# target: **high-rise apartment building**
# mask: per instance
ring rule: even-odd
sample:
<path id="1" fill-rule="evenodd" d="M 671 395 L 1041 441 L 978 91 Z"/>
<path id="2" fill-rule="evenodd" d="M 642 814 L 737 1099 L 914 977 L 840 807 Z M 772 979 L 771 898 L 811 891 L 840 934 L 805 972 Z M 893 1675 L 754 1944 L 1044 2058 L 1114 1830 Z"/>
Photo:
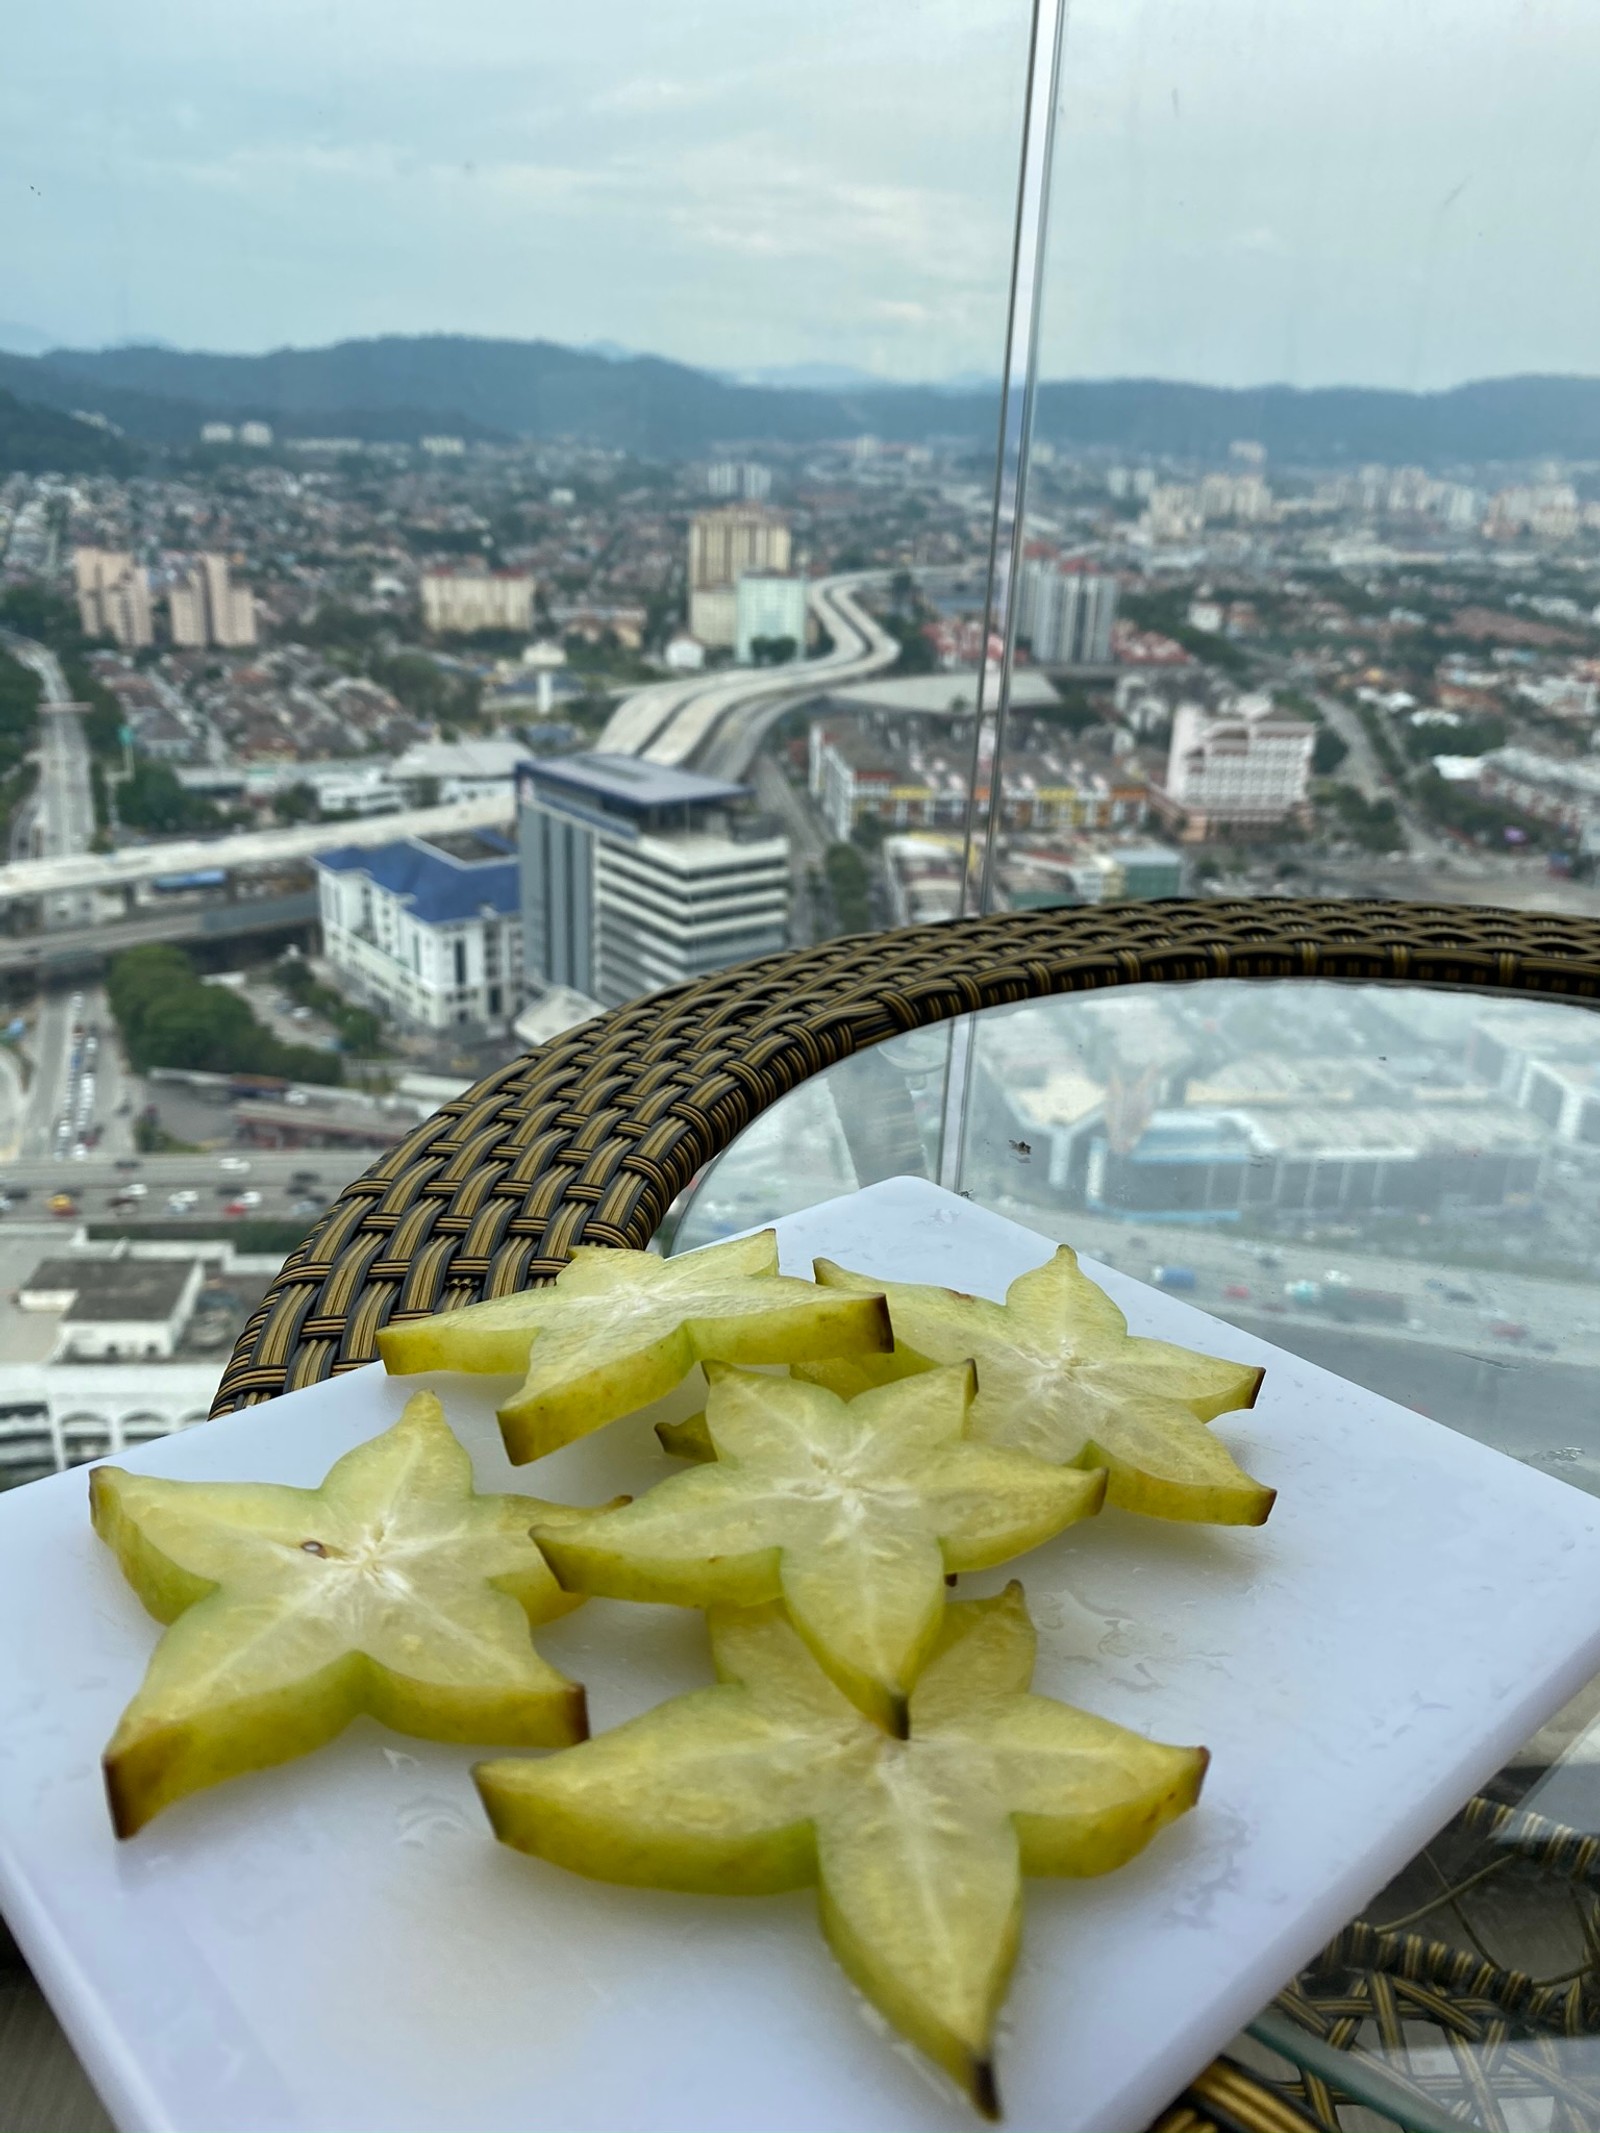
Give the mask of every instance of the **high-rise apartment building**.
<path id="1" fill-rule="evenodd" d="M 771 494 L 772 480 L 771 468 L 756 462 L 723 461 L 714 463 L 707 469 L 707 492 L 718 499 L 742 499 L 753 502 L 762 502 Z"/>
<path id="2" fill-rule="evenodd" d="M 90 638 L 108 636 L 125 649 L 145 648 L 153 643 L 153 623 L 147 574 L 127 552 L 80 547 L 73 552 L 75 588 L 81 627 Z"/>
<path id="3" fill-rule="evenodd" d="M 525 976 L 531 988 L 565 987 L 609 1006 L 787 946 L 790 881 L 788 840 L 742 808 L 748 788 L 630 757 L 588 754 L 529 762 L 519 775 L 519 831 Z"/>
<path id="4" fill-rule="evenodd" d="M 233 586 L 226 557 L 205 553 L 173 583 L 168 595 L 171 641 L 176 648 L 249 648 L 257 643 L 257 618 L 254 597 L 246 588 Z"/>
<path id="5" fill-rule="evenodd" d="M 746 572 L 738 581 L 735 596 L 735 658 L 742 665 L 754 662 L 758 646 L 787 640 L 793 647 L 793 656 L 804 657 L 807 632 L 807 584 L 803 578 L 771 572 Z"/>
<path id="6" fill-rule="evenodd" d="M 773 572 L 786 575 L 791 569 L 792 544 L 789 525 L 775 513 L 755 504 L 733 504 L 718 510 L 695 514 L 690 523 L 688 566 L 690 631 L 704 644 L 733 647 L 737 634 L 736 587 L 747 573 Z"/>
<path id="7" fill-rule="evenodd" d="M 1118 581 L 1113 574 L 1093 570 L 1081 562 L 1037 559 L 1024 565 L 1019 592 L 1018 634 L 1029 641 L 1035 663 L 1050 665 L 1105 665 L 1111 661 L 1111 637 L 1117 609 Z"/>
<path id="8" fill-rule="evenodd" d="M 482 630 L 502 630 L 526 634 L 532 630 L 536 580 L 529 573 L 462 569 L 424 572 L 420 588 L 424 627 L 435 634 L 469 634 Z"/>

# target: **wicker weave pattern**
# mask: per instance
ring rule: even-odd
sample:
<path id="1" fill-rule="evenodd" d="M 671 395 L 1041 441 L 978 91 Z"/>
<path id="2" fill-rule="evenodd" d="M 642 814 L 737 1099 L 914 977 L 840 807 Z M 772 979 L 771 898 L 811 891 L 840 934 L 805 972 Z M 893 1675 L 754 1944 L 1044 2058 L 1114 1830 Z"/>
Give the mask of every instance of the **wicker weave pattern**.
<path id="1" fill-rule="evenodd" d="M 1243 904 L 1175 902 L 1018 914 L 853 938 L 759 961 L 633 1003 L 531 1053 L 447 1105 L 346 1189 L 292 1259 L 241 1337 L 212 1409 L 221 1414 L 372 1361 L 382 1324 L 509 1293 L 555 1275 L 578 1243 L 642 1247 L 676 1194 L 759 1113 L 811 1075 L 866 1046 L 918 1026 L 1005 1003 L 1139 982 L 1312 977 L 1484 987 L 1600 1001 L 1600 921 L 1448 907 L 1251 901 Z"/>

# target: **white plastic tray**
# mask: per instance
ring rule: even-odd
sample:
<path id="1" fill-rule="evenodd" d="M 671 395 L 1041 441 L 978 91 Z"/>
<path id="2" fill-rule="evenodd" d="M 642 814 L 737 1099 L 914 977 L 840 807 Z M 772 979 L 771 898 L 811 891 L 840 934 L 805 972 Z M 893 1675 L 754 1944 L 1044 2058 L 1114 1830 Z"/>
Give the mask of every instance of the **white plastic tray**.
<path id="1" fill-rule="evenodd" d="M 822 1947 L 809 1895 L 734 1902 L 603 1888 L 506 1852 L 491 1842 L 467 1774 L 472 1754 L 401 1739 L 364 1722 L 323 1754 L 182 1803 L 126 1845 L 110 1836 L 97 1758 L 157 1636 L 89 1526 L 81 1471 L 0 1498 L 0 1903 L 111 2112 L 124 2129 L 615 2133 L 918 2133 L 975 2122 L 865 2011 Z M 1034 1883 L 999 2066 L 1010 2121 L 1022 2129 L 1140 2127 L 1600 1664 L 1600 1503 L 1110 1270 L 1093 1269 L 1141 1330 L 1268 1366 L 1257 1409 L 1213 1425 L 1280 1500 L 1260 1531 L 1185 1529 L 1108 1513 L 1019 1565 L 1042 1637 L 1037 1686 L 1163 1738 L 1214 1750 L 1203 1803 L 1129 1868 L 1098 1883 Z M 639 1419 L 528 1470 L 506 1467 L 491 1416 L 497 1380 L 390 1381 L 374 1368 L 149 1447 L 127 1463 L 173 1475 L 317 1482 L 336 1455 L 389 1424 L 417 1382 L 436 1382 L 486 1484 L 590 1499 L 644 1486 L 670 1468 Z M 921 1182 L 896 1180 L 781 1222 L 785 1268 L 799 1273 L 819 1251 L 885 1276 L 937 1280 L 994 1295 L 1051 1249 L 1037 1236 Z M 709 1677 L 698 1615 L 598 1601 L 539 1637 L 552 1659 L 587 1683 L 596 1730 Z"/>

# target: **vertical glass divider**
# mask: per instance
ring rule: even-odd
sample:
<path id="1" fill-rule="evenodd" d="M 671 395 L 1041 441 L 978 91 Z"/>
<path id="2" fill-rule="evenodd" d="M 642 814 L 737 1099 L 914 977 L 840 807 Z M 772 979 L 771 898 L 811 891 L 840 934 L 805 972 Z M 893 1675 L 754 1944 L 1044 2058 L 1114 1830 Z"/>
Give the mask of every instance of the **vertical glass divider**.
<path id="1" fill-rule="evenodd" d="M 1000 796 L 1016 637 L 1017 603 L 1025 535 L 1027 478 L 1037 377 L 1039 329 L 1061 67 L 1067 20 L 1067 0 L 1033 0 L 1001 389 L 983 630 L 979 650 L 972 753 L 962 869 L 960 916 L 984 915 L 992 905 L 997 842 L 1003 814 Z M 952 1022 L 939 1147 L 938 1182 L 957 1190 L 963 1166 L 971 1045 L 970 1017 Z M 998 667 L 991 680 L 990 644 L 999 644 Z"/>

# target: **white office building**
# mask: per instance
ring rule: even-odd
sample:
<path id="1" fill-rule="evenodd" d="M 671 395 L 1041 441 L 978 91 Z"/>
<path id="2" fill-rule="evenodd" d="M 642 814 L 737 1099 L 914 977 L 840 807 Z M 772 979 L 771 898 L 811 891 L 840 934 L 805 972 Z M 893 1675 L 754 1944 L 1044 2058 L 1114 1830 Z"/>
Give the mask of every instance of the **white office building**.
<path id="1" fill-rule="evenodd" d="M 755 663 L 758 647 L 786 640 L 794 647 L 792 657 L 804 657 L 807 628 L 807 583 L 802 577 L 771 572 L 750 572 L 739 577 L 735 605 L 735 660 L 742 665 Z"/>
<path id="2" fill-rule="evenodd" d="M 1248 830 L 1279 823 L 1304 809 L 1308 801 L 1315 730 L 1311 722 L 1277 713 L 1267 696 L 1245 696 L 1221 716 L 1192 701 L 1179 706 L 1174 717 L 1164 789 L 1152 786 L 1150 798 L 1156 812 L 1179 825 L 1186 840 L 1194 841 L 1225 830 Z"/>
<path id="3" fill-rule="evenodd" d="M 630 757 L 592 754 L 529 762 L 518 780 L 525 976 L 531 991 L 561 986 L 609 1006 L 787 946 L 790 885 L 788 839 L 742 809 L 748 788 Z"/>
<path id="4" fill-rule="evenodd" d="M 321 854 L 316 861 L 324 953 L 354 994 L 405 1023 L 436 1029 L 457 1025 L 504 1026 L 517 1009 L 522 991 L 522 934 L 516 857 L 508 840 L 488 830 L 406 839 L 385 846 L 345 848 Z"/>

